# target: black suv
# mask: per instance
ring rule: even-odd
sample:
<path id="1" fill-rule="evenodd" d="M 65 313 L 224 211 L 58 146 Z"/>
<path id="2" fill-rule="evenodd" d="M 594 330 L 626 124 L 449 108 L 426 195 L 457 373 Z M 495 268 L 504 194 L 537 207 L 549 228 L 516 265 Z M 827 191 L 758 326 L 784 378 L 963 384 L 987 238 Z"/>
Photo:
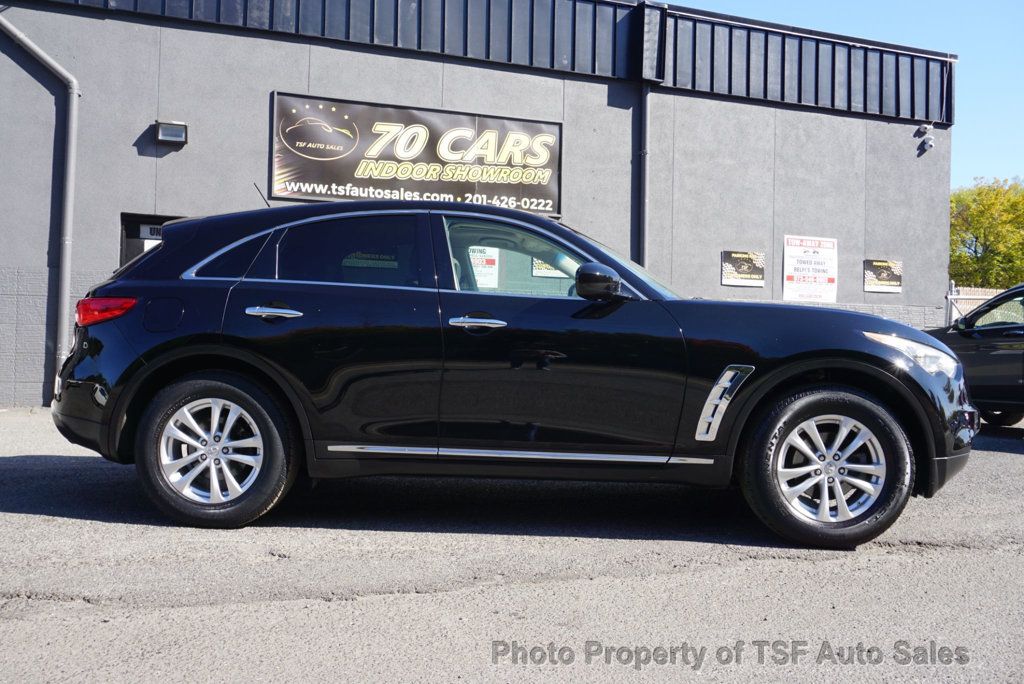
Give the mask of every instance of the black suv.
<path id="1" fill-rule="evenodd" d="M 804 544 L 846 548 L 874 538 L 894 522 L 912 493 L 930 497 L 965 464 L 978 420 L 966 394 L 961 366 L 943 344 L 919 331 L 878 317 L 820 308 L 682 299 L 634 263 L 558 222 L 515 211 L 459 204 L 372 202 L 308 205 L 173 222 L 165 227 L 162 244 L 114 274 L 78 303 L 75 345 L 59 374 L 53 417 L 66 437 L 120 463 L 135 462 L 143 486 L 158 506 L 179 522 L 212 527 L 243 526 L 272 509 L 302 470 L 313 478 L 398 474 L 657 481 L 723 487 L 737 482 L 759 517 L 778 533 Z"/>
<path id="2" fill-rule="evenodd" d="M 1024 419 L 1024 283 L 1002 292 L 959 319 L 952 326 L 927 331 L 952 349 L 963 363 L 972 398 L 980 411 L 981 418 L 990 424 L 1000 426 L 1014 425 Z"/>

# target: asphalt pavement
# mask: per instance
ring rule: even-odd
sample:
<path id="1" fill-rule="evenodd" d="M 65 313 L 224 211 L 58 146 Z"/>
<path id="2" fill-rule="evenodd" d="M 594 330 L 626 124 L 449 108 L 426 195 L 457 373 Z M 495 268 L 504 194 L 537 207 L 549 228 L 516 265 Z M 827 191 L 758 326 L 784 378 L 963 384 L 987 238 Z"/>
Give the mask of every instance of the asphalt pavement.
<path id="1" fill-rule="evenodd" d="M 1020 681 L 1024 678 L 1024 426 L 983 431 L 967 468 L 933 499 L 913 499 L 897 524 L 878 540 L 849 553 L 792 548 L 768 532 L 751 514 L 737 491 L 707 491 L 666 485 L 396 478 L 336 481 L 292 494 L 282 507 L 249 528 L 229 532 L 170 526 L 144 498 L 133 468 L 116 465 L 62 440 L 45 409 L 0 411 L 0 681 L 197 681 L 324 680 L 349 681 L 603 681 L 913 679 Z"/>

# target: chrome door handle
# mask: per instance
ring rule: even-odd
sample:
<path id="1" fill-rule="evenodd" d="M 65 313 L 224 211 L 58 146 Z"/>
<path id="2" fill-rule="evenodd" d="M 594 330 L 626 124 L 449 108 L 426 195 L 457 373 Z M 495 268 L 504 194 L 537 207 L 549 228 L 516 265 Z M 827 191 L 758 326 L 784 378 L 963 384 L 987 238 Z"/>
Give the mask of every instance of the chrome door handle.
<path id="1" fill-rule="evenodd" d="M 282 318 L 295 318 L 300 317 L 304 314 L 299 311 L 291 309 L 260 306 L 248 307 L 244 311 L 248 315 L 265 319 Z"/>
<path id="2" fill-rule="evenodd" d="M 506 322 L 501 320 L 481 318 L 463 317 L 455 317 L 448 319 L 451 326 L 467 328 L 502 328 L 507 326 Z"/>

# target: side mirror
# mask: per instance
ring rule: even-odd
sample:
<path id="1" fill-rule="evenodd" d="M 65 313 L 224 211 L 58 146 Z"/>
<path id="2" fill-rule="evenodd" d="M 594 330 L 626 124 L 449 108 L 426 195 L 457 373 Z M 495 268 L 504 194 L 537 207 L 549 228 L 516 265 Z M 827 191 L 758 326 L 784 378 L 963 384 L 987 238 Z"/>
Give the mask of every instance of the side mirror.
<path id="1" fill-rule="evenodd" d="M 968 330 L 971 326 L 965 317 L 959 317 L 955 322 L 955 327 L 957 331 L 962 332 Z"/>
<path id="2" fill-rule="evenodd" d="M 618 274 L 612 269 L 602 264 L 593 262 L 581 265 L 576 271 L 575 284 L 577 295 L 584 299 L 592 301 L 609 301 L 620 298 L 621 280 Z"/>

